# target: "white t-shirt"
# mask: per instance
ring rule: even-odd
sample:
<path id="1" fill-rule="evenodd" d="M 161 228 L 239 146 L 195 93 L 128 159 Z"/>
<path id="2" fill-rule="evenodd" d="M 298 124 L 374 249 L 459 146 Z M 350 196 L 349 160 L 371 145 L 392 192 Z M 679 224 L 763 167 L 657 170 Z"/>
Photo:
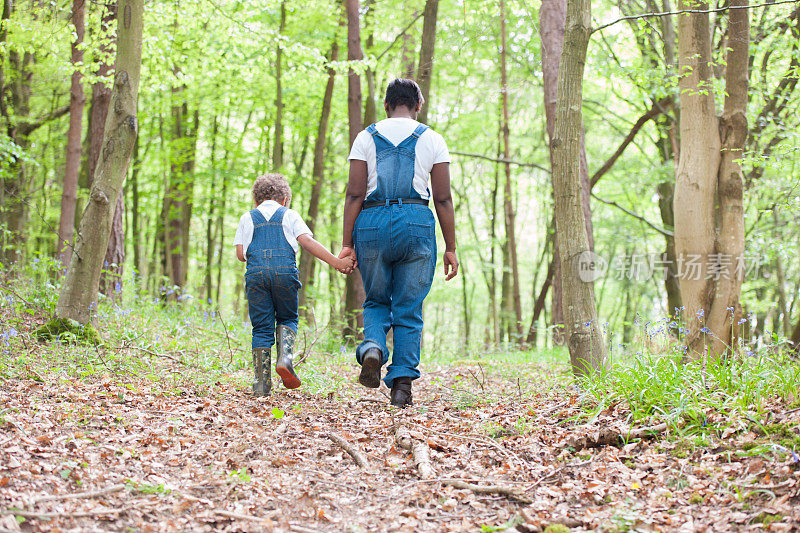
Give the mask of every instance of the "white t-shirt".
<path id="1" fill-rule="evenodd" d="M 304 234 L 312 235 L 311 231 L 297 212 L 291 209 L 287 209 L 282 220 L 282 224 L 284 235 L 286 239 L 296 253 L 298 249 L 297 237 Z M 254 226 L 250 212 L 246 212 L 240 219 L 236 234 L 233 242 L 234 246 L 242 244 L 245 255 L 253 237 Z M 259 205 L 258 209 L 268 222 L 280 206 L 280 204 L 272 200 L 266 200 Z"/>
<path id="2" fill-rule="evenodd" d="M 430 195 L 427 187 L 433 165 L 439 163 L 450 162 L 450 155 L 445 141 L 442 136 L 429 128 L 417 139 L 413 186 L 422 199 L 428 199 Z M 377 172 L 375 143 L 372 136 L 368 131 L 364 130 L 358 134 L 354 142 L 348 159 L 366 161 L 368 173 L 367 190 L 367 197 L 377 188 Z M 420 123 L 410 118 L 399 117 L 385 119 L 376 123 L 377 131 L 396 146 L 412 134 Z"/>

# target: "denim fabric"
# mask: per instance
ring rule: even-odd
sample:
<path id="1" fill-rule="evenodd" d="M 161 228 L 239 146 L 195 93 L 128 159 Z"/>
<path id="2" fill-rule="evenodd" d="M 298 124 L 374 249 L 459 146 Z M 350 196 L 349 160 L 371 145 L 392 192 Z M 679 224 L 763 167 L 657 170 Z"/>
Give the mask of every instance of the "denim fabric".
<path id="1" fill-rule="evenodd" d="M 282 221 L 287 208 L 281 206 L 268 221 L 258 209 L 250 211 L 254 226 L 253 238 L 246 252 L 247 264 L 245 279 L 245 287 L 249 304 L 249 313 L 252 326 L 252 348 L 269 348 L 274 345 L 276 324 L 288 326 L 296 333 L 298 321 L 298 293 L 301 286 L 295 258 L 295 252 L 284 236 Z"/>
<path id="2" fill-rule="evenodd" d="M 376 166 L 378 178 L 377 188 L 366 198 L 365 202 L 382 201 L 390 199 L 422 198 L 413 186 L 416 144 L 419 136 L 429 128 L 421 123 L 411 135 L 396 146 L 377 131 L 375 124 L 371 124 L 366 130 L 372 135 L 376 149 Z"/>
<path id="3" fill-rule="evenodd" d="M 364 340 L 357 349 L 356 358 L 360 364 L 366 349 L 376 347 L 381 351 L 384 365 L 389 361 L 390 355 L 386 343 L 387 332 L 392 328 L 394 337 L 394 350 L 384 381 L 389 388 L 397 377 L 418 378 L 423 322 L 422 312 L 423 302 L 431 287 L 436 261 L 435 221 L 432 212 L 427 206 L 416 204 L 403 204 L 401 199 L 420 198 L 413 188 L 415 144 L 418 137 L 426 127 L 421 125 L 412 135 L 396 147 L 374 130 L 374 126 L 368 128 L 375 140 L 378 165 L 378 187 L 366 201 L 379 201 L 399 199 L 401 203 L 370 208 L 361 211 L 356 221 L 353 235 L 359 268 L 363 279 L 366 296 L 364 306 Z"/>

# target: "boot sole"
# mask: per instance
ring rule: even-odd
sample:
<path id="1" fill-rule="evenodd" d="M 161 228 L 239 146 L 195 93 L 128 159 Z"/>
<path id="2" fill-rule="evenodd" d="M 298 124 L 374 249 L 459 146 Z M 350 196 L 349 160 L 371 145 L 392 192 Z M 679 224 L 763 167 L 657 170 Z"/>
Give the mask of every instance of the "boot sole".
<path id="1" fill-rule="evenodd" d="M 380 375 L 381 363 L 380 359 L 373 357 L 369 357 L 364 359 L 359 377 L 359 383 L 364 386 L 370 388 L 378 388 L 380 385 Z"/>
<path id="2" fill-rule="evenodd" d="M 301 384 L 301 380 L 291 373 L 288 368 L 280 366 L 276 367 L 276 372 L 281 378 L 284 386 L 288 389 L 294 389 L 298 388 Z"/>

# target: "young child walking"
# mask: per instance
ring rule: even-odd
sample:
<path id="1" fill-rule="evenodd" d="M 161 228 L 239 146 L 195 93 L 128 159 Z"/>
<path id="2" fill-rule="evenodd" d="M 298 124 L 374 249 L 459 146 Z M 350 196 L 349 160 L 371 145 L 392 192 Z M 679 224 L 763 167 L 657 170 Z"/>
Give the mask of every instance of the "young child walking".
<path id="1" fill-rule="evenodd" d="M 255 208 L 241 217 L 234 241 L 237 257 L 241 262 L 246 262 L 245 285 L 252 328 L 252 350 L 255 374 L 253 392 L 255 396 L 265 396 L 271 392 L 271 351 L 277 337 L 276 370 L 286 388 L 293 389 L 299 387 L 301 383 L 293 368 L 293 350 L 298 322 L 298 292 L 301 287 L 296 261 L 298 244 L 312 255 L 344 273 L 352 271 L 355 261 L 355 257 L 337 258 L 313 238 L 311 231 L 297 212 L 286 207 L 291 201 L 291 189 L 286 178 L 280 174 L 264 174 L 255 180 L 252 191 Z"/>

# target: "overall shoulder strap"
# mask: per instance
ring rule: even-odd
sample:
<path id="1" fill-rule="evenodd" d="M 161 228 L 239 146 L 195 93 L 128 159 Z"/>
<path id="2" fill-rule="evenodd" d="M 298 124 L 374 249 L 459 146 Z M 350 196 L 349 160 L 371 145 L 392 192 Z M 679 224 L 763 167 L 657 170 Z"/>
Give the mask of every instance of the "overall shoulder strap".
<path id="1" fill-rule="evenodd" d="M 273 223 L 282 223 L 283 218 L 286 211 L 286 207 L 282 206 L 280 206 L 274 213 L 268 222 Z"/>
<path id="2" fill-rule="evenodd" d="M 251 218 L 253 222 L 254 226 L 262 225 L 267 223 L 266 219 L 259 209 L 256 208 L 250 211 Z"/>
<path id="3" fill-rule="evenodd" d="M 390 141 L 378 131 L 375 123 L 372 123 L 366 130 L 372 137 L 377 149 L 393 148 L 394 144 Z"/>
<path id="4" fill-rule="evenodd" d="M 418 139 L 429 127 L 427 125 L 423 124 L 419 124 L 417 127 L 411 135 L 416 138 Z"/>

